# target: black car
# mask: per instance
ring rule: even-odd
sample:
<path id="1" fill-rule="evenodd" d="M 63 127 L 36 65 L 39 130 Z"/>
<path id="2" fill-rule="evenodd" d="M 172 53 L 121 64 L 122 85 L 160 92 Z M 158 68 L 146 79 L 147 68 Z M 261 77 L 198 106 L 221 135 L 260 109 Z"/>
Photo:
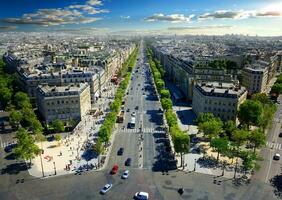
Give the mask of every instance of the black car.
<path id="1" fill-rule="evenodd" d="M 282 137 L 282 131 L 280 134 L 279 132 L 279 137 Z"/>
<path id="2" fill-rule="evenodd" d="M 140 108 L 137 106 L 136 105 L 135 110 L 138 110 Z"/>
<path id="3" fill-rule="evenodd" d="M 125 166 L 131 166 L 132 159 L 131 158 L 127 158 L 127 160 L 125 162 Z"/>
<path id="4" fill-rule="evenodd" d="M 4 150 L 7 154 L 8 153 L 12 152 L 13 148 L 14 148 L 18 145 L 16 144 L 10 144 L 4 148 Z"/>
<path id="5" fill-rule="evenodd" d="M 117 155 L 123 155 L 124 149 L 122 146 L 119 150 L 118 149 Z"/>

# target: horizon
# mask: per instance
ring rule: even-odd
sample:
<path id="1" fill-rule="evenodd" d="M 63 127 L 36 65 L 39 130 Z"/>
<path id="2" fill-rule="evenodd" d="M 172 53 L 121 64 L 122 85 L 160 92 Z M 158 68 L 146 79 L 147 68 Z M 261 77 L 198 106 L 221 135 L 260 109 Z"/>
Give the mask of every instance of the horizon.
<path id="1" fill-rule="evenodd" d="M 3 1 L 1 5 L 0 22 L 0 32 L 72 32 L 102 35 L 107 34 L 119 34 L 170 35 L 225 35 L 274 36 L 282 36 L 282 1 L 278 0 L 271 0 L 267 1 L 261 0 L 238 1 L 232 0 L 224 2 L 217 0 L 208 1 L 206 0 L 199 2 L 192 0 L 188 2 L 184 0 L 154 0 L 135 1 L 123 0 L 92 0 L 64 1 L 52 2 L 45 0 L 39 2 L 35 0 L 28 0 L 26 3 L 18 0 Z"/>

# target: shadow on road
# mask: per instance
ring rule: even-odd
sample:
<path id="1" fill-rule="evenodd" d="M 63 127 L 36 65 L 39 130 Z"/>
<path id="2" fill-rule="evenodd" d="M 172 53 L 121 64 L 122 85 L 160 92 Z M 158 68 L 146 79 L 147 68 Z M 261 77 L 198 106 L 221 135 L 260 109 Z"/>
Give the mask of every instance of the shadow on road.
<path id="1" fill-rule="evenodd" d="M 274 176 L 271 180 L 270 178 L 270 182 L 274 189 L 274 193 L 277 197 L 282 198 L 282 174 Z"/>
<path id="2" fill-rule="evenodd" d="M 6 174 L 13 175 L 18 174 L 23 171 L 26 171 L 28 169 L 26 163 L 24 162 L 19 162 L 21 163 L 16 163 L 10 164 L 5 167 L 1 169 L 1 174 Z"/>
<path id="3" fill-rule="evenodd" d="M 16 158 L 15 153 L 11 153 L 6 156 L 5 157 L 6 160 L 15 160 Z"/>

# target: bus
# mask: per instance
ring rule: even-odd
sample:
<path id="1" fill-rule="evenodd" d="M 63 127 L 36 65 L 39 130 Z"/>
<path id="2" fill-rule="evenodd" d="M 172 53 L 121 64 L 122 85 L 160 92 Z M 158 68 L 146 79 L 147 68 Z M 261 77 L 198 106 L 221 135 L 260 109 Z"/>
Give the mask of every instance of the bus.
<path id="1" fill-rule="evenodd" d="M 129 126 L 131 129 L 135 128 L 135 124 L 136 120 L 135 117 L 131 117 L 131 120 Z"/>

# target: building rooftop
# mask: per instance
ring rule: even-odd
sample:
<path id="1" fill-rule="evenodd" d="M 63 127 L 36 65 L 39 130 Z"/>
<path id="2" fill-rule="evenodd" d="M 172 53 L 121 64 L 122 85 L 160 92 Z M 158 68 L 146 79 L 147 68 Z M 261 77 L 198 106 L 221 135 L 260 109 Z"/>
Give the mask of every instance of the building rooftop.
<path id="1" fill-rule="evenodd" d="M 77 95 L 84 91 L 89 85 L 87 84 L 89 83 L 81 83 L 77 84 L 73 84 L 66 86 L 54 86 L 42 85 L 38 87 L 38 92 L 42 95 L 46 97 L 60 96 L 64 96 Z"/>
<path id="2" fill-rule="evenodd" d="M 235 98 L 239 97 L 246 92 L 246 88 L 232 83 L 228 83 L 210 82 L 204 82 L 200 83 L 197 83 L 195 86 L 203 95 L 208 96 L 222 97 L 231 98 Z"/>

